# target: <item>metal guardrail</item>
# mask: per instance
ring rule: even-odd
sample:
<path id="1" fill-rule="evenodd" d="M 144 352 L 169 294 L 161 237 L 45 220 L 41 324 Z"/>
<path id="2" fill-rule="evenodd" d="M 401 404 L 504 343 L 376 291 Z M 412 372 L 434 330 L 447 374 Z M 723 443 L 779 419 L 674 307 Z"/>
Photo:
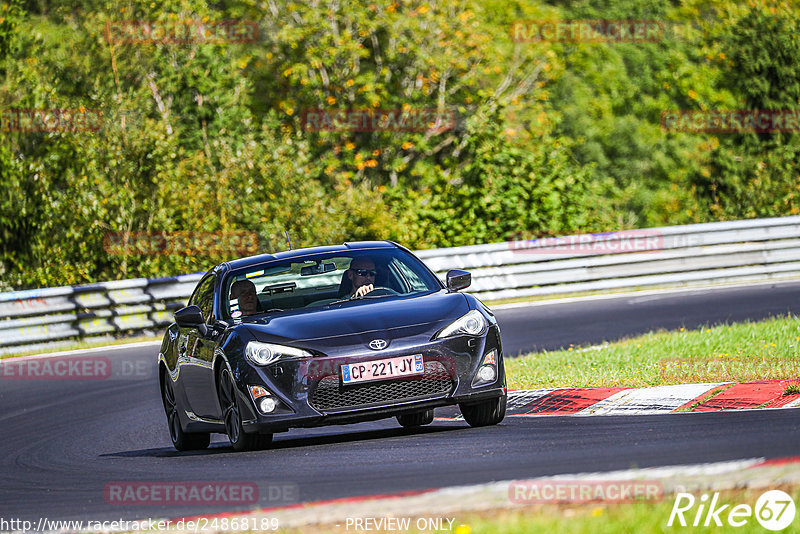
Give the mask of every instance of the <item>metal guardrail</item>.
<path id="1" fill-rule="evenodd" d="M 441 277 L 451 268 L 469 269 L 474 277 L 470 292 L 485 300 L 492 300 L 593 291 L 700 285 L 715 283 L 758 281 L 800 277 L 800 216 L 668 227 L 416 251 L 417 255 Z M 58 340 L 159 329 L 172 322 L 172 312 L 184 305 L 203 273 L 155 279 L 137 279 L 78 286 L 0 293 L 0 352 L 18 351 L 32 344 L 48 343 Z"/>
<path id="2" fill-rule="evenodd" d="M 172 312 L 183 306 L 201 277 L 202 273 L 174 277 L 151 279 L 136 279 L 77 286 L 71 286 L 0 293 L 0 348 L 34 344 L 69 338 L 84 338 L 106 334 L 159 328 L 172 322 Z"/>
<path id="3" fill-rule="evenodd" d="M 685 286 L 714 283 L 743 282 L 800 277 L 800 217 L 784 217 L 667 227 L 551 239 L 523 241 L 420 251 L 416 254 L 439 274 L 450 268 L 460 268 L 472 271 L 474 281 L 469 291 L 482 299 L 494 300 L 591 291 L 644 288 L 658 286 Z M 630 251 L 636 240 L 645 241 L 640 250 Z M 598 254 L 597 249 L 611 252 Z"/>

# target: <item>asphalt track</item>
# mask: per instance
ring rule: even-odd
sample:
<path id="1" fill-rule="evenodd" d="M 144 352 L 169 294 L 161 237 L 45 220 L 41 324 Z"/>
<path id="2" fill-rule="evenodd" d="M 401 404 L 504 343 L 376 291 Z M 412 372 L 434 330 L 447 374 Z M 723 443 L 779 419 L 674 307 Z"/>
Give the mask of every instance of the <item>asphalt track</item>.
<path id="1" fill-rule="evenodd" d="M 171 447 L 155 378 L 155 347 L 138 347 L 90 354 L 112 360 L 112 375 L 102 380 L 0 380 L 0 423 L 3 435 L 0 445 L 0 519 L 66 519 L 105 520 L 196 515 L 345 497 L 373 495 L 538 476 L 708 462 L 757 457 L 774 458 L 798 455 L 800 409 L 638 416 L 508 418 L 496 427 L 472 429 L 462 422 L 439 421 L 419 431 L 403 430 L 392 420 L 354 425 L 302 430 L 276 435 L 272 449 L 263 452 L 234 453 L 223 436 L 215 436 L 208 451 L 178 454 Z M 800 311 L 800 283 L 586 301 L 497 310 L 507 352 L 596 343 L 661 327 L 666 328 L 751 319 Z M 150 482 L 222 481 L 258 485 L 259 503 L 242 505 L 115 504 L 106 501 L 104 490 L 108 484 L 133 481 Z"/>

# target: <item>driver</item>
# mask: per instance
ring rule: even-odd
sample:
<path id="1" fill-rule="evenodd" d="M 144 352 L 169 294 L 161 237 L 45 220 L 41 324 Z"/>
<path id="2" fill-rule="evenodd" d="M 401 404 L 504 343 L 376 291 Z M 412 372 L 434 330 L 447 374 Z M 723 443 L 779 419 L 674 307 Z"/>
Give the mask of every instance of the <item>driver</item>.
<path id="1" fill-rule="evenodd" d="M 345 274 L 350 280 L 352 289 L 350 295 L 350 299 L 362 297 L 374 289 L 375 278 L 377 273 L 374 261 L 370 258 L 365 256 L 354 258 Z"/>
<path id="2" fill-rule="evenodd" d="M 231 300 L 238 299 L 239 310 L 245 315 L 251 315 L 259 313 L 259 301 L 257 295 L 255 284 L 249 280 L 240 280 L 232 283 L 230 296 Z"/>

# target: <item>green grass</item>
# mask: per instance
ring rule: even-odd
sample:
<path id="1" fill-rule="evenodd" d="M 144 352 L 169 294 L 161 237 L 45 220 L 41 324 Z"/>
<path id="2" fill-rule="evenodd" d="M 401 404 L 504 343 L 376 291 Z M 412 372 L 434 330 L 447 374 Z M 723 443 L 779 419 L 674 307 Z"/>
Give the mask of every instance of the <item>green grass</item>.
<path id="1" fill-rule="evenodd" d="M 795 383 L 797 384 L 791 384 L 786 387 L 783 392 L 783 395 L 787 395 L 800 394 L 800 384 Z"/>
<path id="2" fill-rule="evenodd" d="M 451 514 L 445 513 L 432 513 L 426 517 L 454 518 L 453 530 L 439 530 L 456 534 L 526 534 L 530 533 L 567 534 L 667 533 L 671 532 L 758 533 L 767 532 L 753 516 L 747 517 L 747 523 L 740 527 L 733 527 L 727 524 L 729 511 L 736 505 L 745 504 L 754 509 L 759 496 L 769 489 L 780 489 L 788 493 L 796 503 L 800 502 L 800 489 L 785 486 L 760 489 L 721 491 L 716 508 L 729 505 L 718 515 L 723 527 L 703 527 L 706 516 L 702 513 L 698 527 L 692 526 L 698 507 L 700 497 L 704 492 L 712 498 L 714 491 L 691 491 L 696 499 L 695 507 L 683 514 L 688 526 L 682 528 L 676 518 L 671 527 L 667 525 L 675 500 L 674 494 L 666 494 L 660 502 L 613 503 L 595 502 L 583 504 L 558 504 L 536 505 L 515 508 Z M 338 528 L 332 525 L 316 525 L 305 528 L 279 529 L 284 533 L 301 534 L 313 532 L 319 534 L 336 534 L 348 532 L 342 520 Z M 782 532 L 796 532 L 799 510 L 793 523 Z M 413 519 L 408 533 L 433 532 L 416 530 Z"/>
<path id="3" fill-rule="evenodd" d="M 724 381 L 728 382 L 796 378 L 800 377 L 800 321 L 797 317 L 788 316 L 755 323 L 749 322 L 690 330 L 652 332 L 642 336 L 601 346 L 542 352 L 505 360 L 509 387 L 515 389 L 598 386 L 642 387 L 659 385 Z"/>
<path id="4" fill-rule="evenodd" d="M 650 533 L 679 532 L 729 532 L 734 533 L 767 532 L 753 516 L 749 517 L 747 524 L 741 527 L 732 527 L 726 523 L 728 511 L 737 504 L 747 504 L 753 509 L 758 498 L 765 490 L 748 490 L 721 493 L 718 507 L 725 503 L 731 505 L 719 515 L 724 527 L 691 527 L 698 505 L 684 515 L 688 526 L 682 528 L 676 520 L 670 528 L 667 524 L 675 499 L 674 495 L 666 495 L 660 503 L 603 504 L 597 503 L 578 506 L 562 505 L 548 505 L 518 510 L 506 510 L 480 514 L 465 514 L 458 517 L 456 522 L 462 525 L 456 534 L 508 534 L 538 532 L 573 534 L 591 533 L 596 534 L 613 534 L 623 532 Z M 781 488 L 790 494 L 797 504 L 800 495 L 800 489 Z M 795 532 L 791 525 L 784 532 Z M 694 492 L 698 499 L 703 492 Z M 703 514 L 699 525 L 706 519 Z M 799 524 L 796 516 L 793 525 Z M 713 495 L 712 491 L 706 493 Z"/>

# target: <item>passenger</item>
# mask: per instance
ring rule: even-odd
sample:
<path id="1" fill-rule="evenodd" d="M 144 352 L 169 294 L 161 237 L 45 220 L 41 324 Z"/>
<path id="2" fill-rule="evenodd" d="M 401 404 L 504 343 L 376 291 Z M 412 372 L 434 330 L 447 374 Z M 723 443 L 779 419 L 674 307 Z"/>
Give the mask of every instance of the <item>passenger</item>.
<path id="1" fill-rule="evenodd" d="M 241 280 L 233 283 L 231 289 L 230 300 L 237 299 L 238 303 L 239 309 L 243 315 L 253 315 L 261 312 L 260 304 L 257 295 L 255 284 L 249 280 Z"/>

